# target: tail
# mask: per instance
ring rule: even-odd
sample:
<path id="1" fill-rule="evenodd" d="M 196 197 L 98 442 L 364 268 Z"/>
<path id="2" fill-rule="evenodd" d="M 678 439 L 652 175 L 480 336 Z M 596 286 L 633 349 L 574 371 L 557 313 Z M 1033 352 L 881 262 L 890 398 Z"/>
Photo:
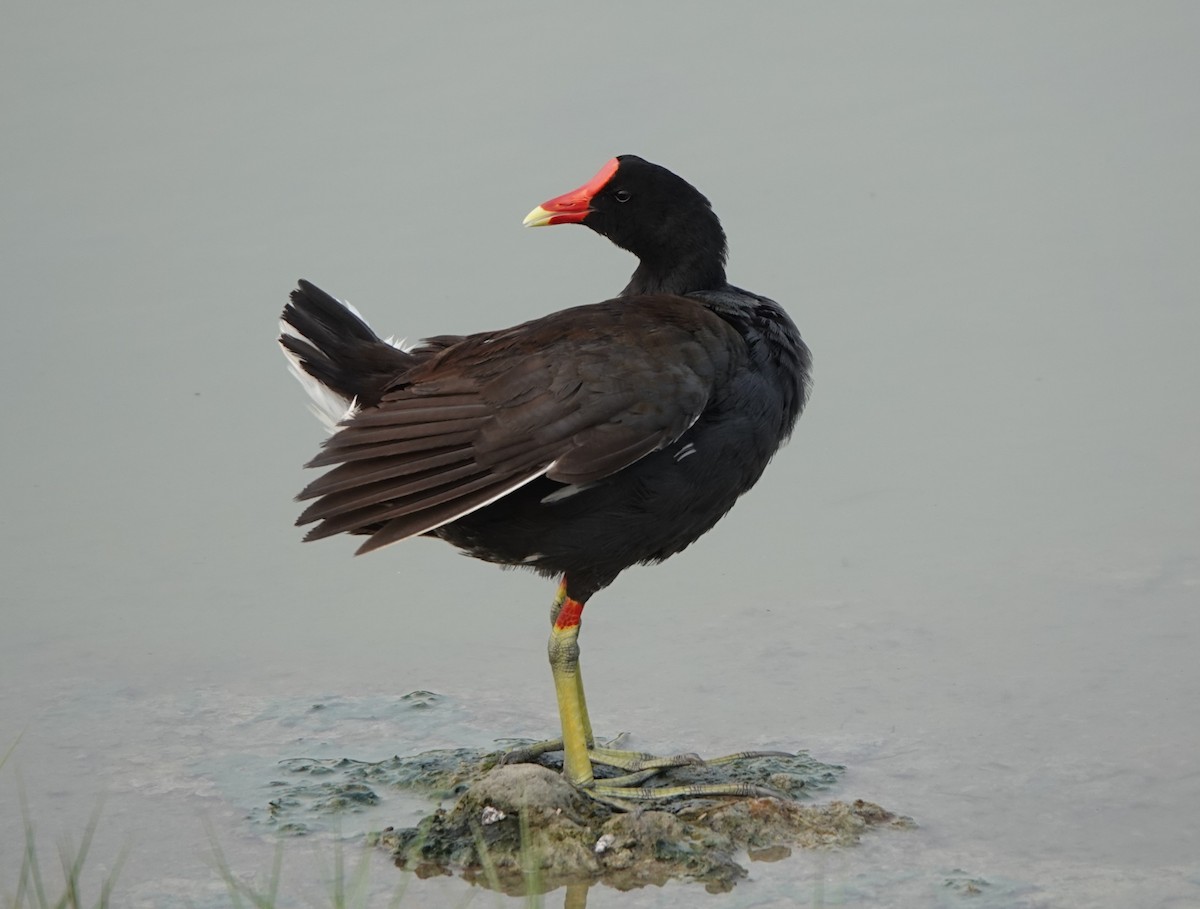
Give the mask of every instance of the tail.
<path id="1" fill-rule="evenodd" d="M 352 306 L 338 300 L 306 281 L 300 280 L 281 316 L 279 342 L 292 372 L 312 399 L 312 410 L 331 431 L 362 407 L 375 406 L 387 386 L 418 361 L 397 343 L 380 339 Z"/>

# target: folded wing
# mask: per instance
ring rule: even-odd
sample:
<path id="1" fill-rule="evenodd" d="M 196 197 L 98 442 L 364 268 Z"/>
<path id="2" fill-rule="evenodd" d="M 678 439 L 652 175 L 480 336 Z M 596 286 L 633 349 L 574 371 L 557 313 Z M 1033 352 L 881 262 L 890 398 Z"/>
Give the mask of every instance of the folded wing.
<path id="1" fill-rule="evenodd" d="M 309 467 L 334 467 L 303 490 L 300 499 L 314 499 L 297 523 L 316 523 L 307 540 L 345 532 L 371 534 L 359 551 L 363 553 L 436 528 L 487 505 L 542 476 L 568 485 L 598 482 L 680 437 L 700 415 L 713 394 L 745 355 L 740 337 L 727 323 L 694 301 L 672 295 L 617 300 L 568 310 L 500 332 L 469 336 L 436 352 L 393 382 L 375 407 L 365 408 L 341 425 Z"/>

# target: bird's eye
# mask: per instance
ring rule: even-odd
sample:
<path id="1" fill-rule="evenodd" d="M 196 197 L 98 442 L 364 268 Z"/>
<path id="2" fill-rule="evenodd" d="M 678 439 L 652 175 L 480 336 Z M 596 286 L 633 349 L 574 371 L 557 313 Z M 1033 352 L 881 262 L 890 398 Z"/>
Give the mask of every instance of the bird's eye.
<path id="1" fill-rule="evenodd" d="M 629 201 L 631 194 L 629 191 L 621 189 L 614 192 L 613 197 L 617 202 L 623 203 Z"/>

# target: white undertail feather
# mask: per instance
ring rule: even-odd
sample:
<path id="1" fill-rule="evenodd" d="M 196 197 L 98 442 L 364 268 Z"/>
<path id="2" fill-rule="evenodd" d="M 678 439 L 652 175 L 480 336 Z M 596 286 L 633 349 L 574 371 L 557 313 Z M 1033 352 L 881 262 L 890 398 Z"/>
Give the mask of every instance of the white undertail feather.
<path id="1" fill-rule="evenodd" d="M 289 364 L 289 370 L 301 385 L 310 398 L 309 408 L 330 433 L 336 432 L 340 423 L 353 417 L 359 410 L 355 399 L 347 399 L 313 377 L 303 368 L 298 357 L 281 345 L 283 353 Z M 302 341 L 314 347 L 318 346 L 286 322 L 280 321 L 280 333 Z M 403 351 L 409 350 L 405 339 L 392 336 L 384 342 Z M 344 300 L 337 301 L 365 324 L 370 325 L 355 306 Z"/>
<path id="2" fill-rule="evenodd" d="M 358 411 L 357 399 L 348 399 L 334 391 L 309 374 L 303 367 L 298 357 L 281 344 L 281 348 L 289 365 L 289 370 L 310 397 L 310 408 L 330 433 L 338 432 L 340 423 L 353 417 Z M 414 536 L 447 524 L 492 503 L 544 475 L 556 466 L 556 461 L 536 471 L 520 478 L 489 499 L 446 519 L 433 527 L 417 532 Z M 280 321 L 280 335 L 294 338 L 316 348 L 315 344 L 289 324 Z M 386 343 L 402 351 L 411 350 L 405 339 L 387 338 Z M 353 305 L 343 300 L 339 302 L 369 327 L 367 322 Z M 393 545 L 406 537 L 388 544 Z"/>
<path id="3" fill-rule="evenodd" d="M 407 338 L 397 338 L 394 334 L 385 339 L 383 339 L 385 343 L 404 352 L 410 351 L 414 345 L 407 344 Z M 338 302 L 357 317 L 357 318 L 370 328 L 370 324 L 354 305 L 345 300 L 338 299 Z"/>
<path id="4" fill-rule="evenodd" d="M 355 399 L 348 399 L 332 390 L 308 373 L 303 367 L 298 357 L 281 344 L 281 349 L 288 362 L 289 371 L 296 378 L 310 398 L 309 408 L 330 433 L 336 432 L 339 423 L 354 416 L 358 409 Z M 310 340 L 282 321 L 280 327 L 281 334 L 311 344 Z"/>
<path id="5" fill-rule="evenodd" d="M 369 323 L 358 309 L 347 300 L 337 299 L 337 302 L 349 311 L 365 324 L 369 327 Z"/>

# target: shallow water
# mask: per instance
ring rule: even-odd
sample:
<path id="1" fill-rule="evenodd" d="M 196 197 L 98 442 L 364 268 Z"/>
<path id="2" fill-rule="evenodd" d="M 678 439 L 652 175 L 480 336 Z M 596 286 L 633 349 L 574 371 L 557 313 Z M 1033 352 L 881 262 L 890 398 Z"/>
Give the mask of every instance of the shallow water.
<path id="1" fill-rule="evenodd" d="M 600 732 L 631 731 L 636 748 L 718 754 L 743 748 L 801 748 L 848 769 L 834 796 L 868 799 L 915 818 L 917 829 L 869 836 L 859 848 L 750 864 L 750 881 L 719 897 L 680 884 L 625 893 L 594 887 L 587 906 L 1188 906 L 1200 903 L 1200 710 L 1200 421 L 1196 417 L 1200 315 L 1197 11 L 1185 3 L 1156 9 L 910 6 L 893 12 L 780 6 L 756 17 L 663 3 L 631 20 L 574 7 L 301 9 L 282 4 L 175 9 L 109 4 L 61 18 L 34 4 L 7 10 L 0 45 L 6 171 L 0 225 L 7 323 L 0 339 L 4 402 L 0 752 L 18 742 L 0 777 L 0 894 L 12 895 L 24 843 L 17 793 L 27 796 L 45 870 L 102 799 L 89 887 L 129 848 L 114 901 L 121 906 L 227 906 L 206 821 L 235 873 L 251 880 L 269 870 L 279 834 L 264 818 L 285 758 L 371 759 L 552 733 L 555 707 L 543 650 L 552 583 L 474 563 L 426 539 L 355 561 L 350 540 L 301 546 L 291 501 L 321 435 L 273 346 L 274 320 L 296 276 L 355 302 L 381 332 L 415 336 L 501 326 L 616 291 L 633 265 L 586 230 L 521 231 L 518 221 L 535 204 L 582 182 L 612 153 L 635 152 L 679 170 L 710 196 L 732 239 L 731 279 L 786 304 L 816 354 L 816 391 L 794 441 L 719 528 L 663 567 L 630 571 L 589 606 L 582 638 L 590 705 Z M 412 823 L 427 805 L 392 792 L 340 828 L 284 839 L 283 905 L 321 905 L 339 841 L 355 863 L 364 830 Z M 402 905 L 506 904 L 453 878 L 411 879 L 372 855 L 368 888 L 381 895 L 407 885 Z M 440 694 L 435 710 L 403 698 L 416 689 Z"/>

